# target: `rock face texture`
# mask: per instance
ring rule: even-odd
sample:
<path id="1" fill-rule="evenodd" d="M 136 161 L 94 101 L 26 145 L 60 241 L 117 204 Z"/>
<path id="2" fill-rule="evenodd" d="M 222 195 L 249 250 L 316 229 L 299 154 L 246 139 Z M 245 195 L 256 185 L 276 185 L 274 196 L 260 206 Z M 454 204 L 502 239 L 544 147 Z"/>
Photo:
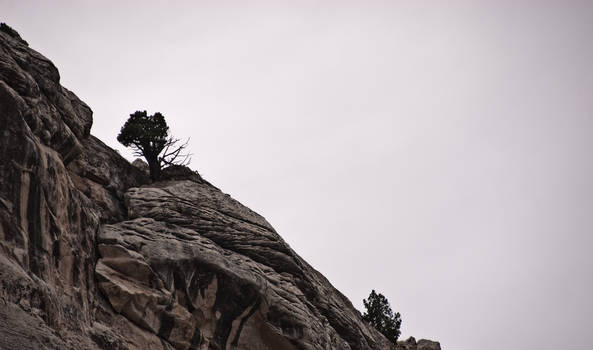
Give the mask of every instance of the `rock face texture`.
<path id="1" fill-rule="evenodd" d="M 142 164 L 133 165 L 90 134 L 92 115 L 90 108 L 60 84 L 58 71 L 50 61 L 30 48 L 15 31 L 2 24 L 0 28 L 0 239 L 0 349 L 391 349 L 396 347 L 364 321 L 348 300 L 287 245 L 266 220 L 186 168 L 165 169 L 163 181 L 151 183 Z"/>
<path id="2" fill-rule="evenodd" d="M 398 350 L 441 350 L 440 343 L 434 341 L 423 339 L 416 341 L 414 337 L 410 337 L 404 341 L 398 341 L 396 348 Z"/>
<path id="3" fill-rule="evenodd" d="M 99 259 L 96 270 L 99 287 L 115 310 L 142 327 L 157 334 L 178 348 L 225 348 L 229 347 L 265 349 L 355 349 L 389 348 L 389 343 L 361 321 L 360 316 L 347 299 L 331 286 L 326 279 L 295 254 L 263 217 L 253 212 L 205 181 L 175 180 L 130 189 L 124 194 L 129 220 L 101 227 L 98 238 Z"/>

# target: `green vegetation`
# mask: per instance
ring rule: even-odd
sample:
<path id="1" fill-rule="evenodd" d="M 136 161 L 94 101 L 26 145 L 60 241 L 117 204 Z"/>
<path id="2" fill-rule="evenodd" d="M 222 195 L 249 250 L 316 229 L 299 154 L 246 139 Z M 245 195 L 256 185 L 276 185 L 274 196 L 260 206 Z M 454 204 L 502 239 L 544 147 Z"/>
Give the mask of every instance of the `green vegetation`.
<path id="1" fill-rule="evenodd" d="M 394 314 L 386 297 L 372 289 L 372 291 L 367 299 L 363 299 L 363 301 L 366 311 L 363 315 L 363 319 L 372 325 L 389 340 L 395 344 L 400 335 L 401 319 L 399 312 Z"/>
<path id="2" fill-rule="evenodd" d="M 159 180 L 163 165 L 187 165 L 189 162 L 189 154 L 182 154 L 183 150 L 187 147 L 187 142 L 178 146 L 179 140 L 169 136 L 169 128 L 163 115 L 158 112 L 153 115 L 148 115 L 146 111 L 138 111 L 130 115 L 116 139 L 125 146 L 133 149 L 135 155 L 144 157 L 149 165 L 150 176 L 152 180 Z"/>

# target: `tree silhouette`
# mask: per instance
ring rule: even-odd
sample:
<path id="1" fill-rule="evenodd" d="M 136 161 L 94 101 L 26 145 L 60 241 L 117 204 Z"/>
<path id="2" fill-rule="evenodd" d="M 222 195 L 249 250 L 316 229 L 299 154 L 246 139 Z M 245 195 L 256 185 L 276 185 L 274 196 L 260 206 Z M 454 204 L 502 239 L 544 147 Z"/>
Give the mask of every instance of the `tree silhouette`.
<path id="1" fill-rule="evenodd" d="M 363 299 L 363 303 L 367 311 L 362 315 L 363 319 L 372 325 L 390 341 L 395 344 L 401 333 L 400 331 L 401 323 L 401 317 L 399 313 L 394 314 L 386 297 L 372 289 L 372 291 L 367 299 Z"/>
<path id="2" fill-rule="evenodd" d="M 182 153 L 187 146 L 188 142 L 179 145 L 179 139 L 175 139 L 169 136 L 169 128 L 163 115 L 158 112 L 153 115 L 148 115 L 146 111 L 138 111 L 130 115 L 116 139 L 125 146 L 133 149 L 135 155 L 144 157 L 149 165 L 150 176 L 152 180 L 159 180 L 163 165 L 188 165 L 190 160 L 190 155 Z"/>

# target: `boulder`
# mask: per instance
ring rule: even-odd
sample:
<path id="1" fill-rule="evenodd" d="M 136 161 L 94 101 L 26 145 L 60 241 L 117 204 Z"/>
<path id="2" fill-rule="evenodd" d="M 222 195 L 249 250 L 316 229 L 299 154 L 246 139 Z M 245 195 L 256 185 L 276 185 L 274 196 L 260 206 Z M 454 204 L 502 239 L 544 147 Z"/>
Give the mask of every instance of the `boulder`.
<path id="1" fill-rule="evenodd" d="M 416 341 L 414 337 L 410 337 L 404 341 L 398 341 L 396 349 L 399 350 L 441 350 L 440 343 L 434 341 L 423 339 Z"/>

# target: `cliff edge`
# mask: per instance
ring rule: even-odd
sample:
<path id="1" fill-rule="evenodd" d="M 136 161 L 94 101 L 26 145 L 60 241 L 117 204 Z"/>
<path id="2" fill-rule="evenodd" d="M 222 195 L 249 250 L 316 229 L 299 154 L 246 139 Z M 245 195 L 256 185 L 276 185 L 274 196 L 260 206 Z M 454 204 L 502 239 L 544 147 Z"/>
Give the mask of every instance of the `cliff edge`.
<path id="1" fill-rule="evenodd" d="M 0 349 L 391 349 L 396 347 L 373 328 L 365 323 L 350 301 L 289 247 L 264 218 L 222 192 L 195 173 L 165 173 L 165 180 L 151 183 L 145 171 L 132 165 L 113 150 L 91 135 L 92 113 L 89 107 L 61 85 L 58 70 L 50 61 L 29 47 L 14 30 L 3 24 L 0 28 L 0 178 Z"/>

